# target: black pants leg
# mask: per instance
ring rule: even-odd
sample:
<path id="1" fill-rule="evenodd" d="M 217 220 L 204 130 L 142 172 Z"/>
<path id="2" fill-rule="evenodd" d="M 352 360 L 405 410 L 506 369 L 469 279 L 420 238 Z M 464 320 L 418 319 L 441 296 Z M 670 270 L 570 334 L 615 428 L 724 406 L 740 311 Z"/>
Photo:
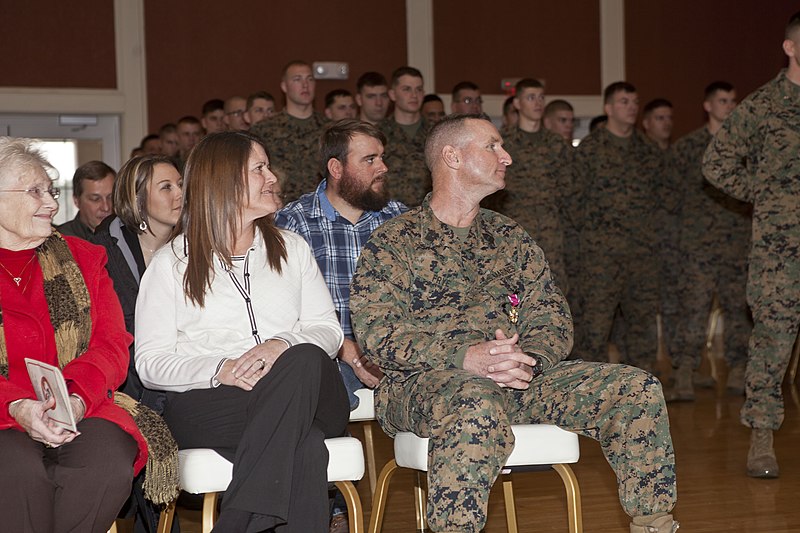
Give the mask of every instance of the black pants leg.
<path id="1" fill-rule="evenodd" d="M 78 423 L 78 430 L 82 433 L 73 442 L 50 450 L 24 433 L 13 430 L 0 431 L 0 492 L 0 514 L 3 518 L 3 530 L 30 533 L 86 531 L 99 533 L 107 531 L 130 493 L 133 474 L 133 462 L 137 452 L 136 442 L 115 424 L 101 419 L 90 418 Z"/>
<path id="2" fill-rule="evenodd" d="M 233 478 L 224 498 L 222 512 L 214 531 L 256 532 L 276 527 L 279 532 L 325 532 L 328 525 L 327 494 L 327 451 L 324 438 L 340 436 L 346 428 L 349 414 L 347 395 L 335 363 L 318 347 L 307 343 L 288 349 L 251 391 L 225 386 L 169 395 L 165 418 L 181 448 L 211 447 L 234 463 Z"/>

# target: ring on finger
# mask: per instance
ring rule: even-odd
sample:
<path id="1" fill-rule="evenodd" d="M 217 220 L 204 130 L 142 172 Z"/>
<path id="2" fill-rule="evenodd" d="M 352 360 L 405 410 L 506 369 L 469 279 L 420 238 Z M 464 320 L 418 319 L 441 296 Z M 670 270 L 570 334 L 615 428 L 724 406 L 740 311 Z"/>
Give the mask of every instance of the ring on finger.
<path id="1" fill-rule="evenodd" d="M 259 360 L 261 364 L 260 370 L 261 369 L 262 371 L 265 367 L 266 369 L 267 364 L 265 359 L 262 358 L 260 359 Z"/>

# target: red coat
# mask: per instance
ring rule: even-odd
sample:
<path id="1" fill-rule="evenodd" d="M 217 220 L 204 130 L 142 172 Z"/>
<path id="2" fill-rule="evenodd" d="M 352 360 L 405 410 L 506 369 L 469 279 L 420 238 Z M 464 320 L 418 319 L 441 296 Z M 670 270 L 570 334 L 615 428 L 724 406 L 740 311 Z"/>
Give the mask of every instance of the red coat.
<path id="1" fill-rule="evenodd" d="M 91 301 L 92 332 L 88 350 L 62 368 L 70 393 L 79 394 L 86 404 L 85 418 L 100 418 L 113 422 L 135 439 L 139 449 L 134 465 L 134 475 L 140 471 L 147 459 L 146 443 L 129 414 L 113 403 L 113 393 L 126 379 L 129 354 L 128 347 L 133 338 L 126 331 L 120 304 L 105 268 L 106 254 L 103 248 L 74 237 L 64 237 L 84 277 Z M 0 376 L 0 429 L 22 429 L 8 413 L 8 404 L 22 398 L 36 399 L 24 362 L 25 356 L 58 366 L 54 331 L 51 323 L 43 288 L 43 275 L 36 259 L 28 268 L 34 273 L 24 293 L 19 290 L 8 275 L 0 275 L 0 304 L 9 363 L 8 380 Z M 15 252 L 2 251 L 6 254 Z"/>

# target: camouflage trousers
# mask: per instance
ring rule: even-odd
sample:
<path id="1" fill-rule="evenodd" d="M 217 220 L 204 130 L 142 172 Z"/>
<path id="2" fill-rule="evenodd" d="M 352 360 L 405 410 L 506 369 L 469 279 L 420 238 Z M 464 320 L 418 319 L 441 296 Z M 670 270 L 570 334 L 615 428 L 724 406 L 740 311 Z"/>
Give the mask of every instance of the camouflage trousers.
<path id="1" fill-rule="evenodd" d="M 671 511 L 676 501 L 675 465 L 667 411 L 659 381 L 650 374 L 630 366 L 566 360 L 546 371 L 524 391 L 505 390 L 489 380 L 459 369 L 426 371 L 402 383 L 382 383 L 376 402 L 378 420 L 389 435 L 406 430 L 429 439 L 427 521 L 433 531 L 478 532 L 485 524 L 490 490 L 515 445 L 511 424 L 541 423 L 551 424 L 599 441 L 605 456 L 617 476 L 619 497 L 625 512 L 633 517 Z"/>
<path id="2" fill-rule="evenodd" d="M 673 366 L 678 367 L 684 361 L 690 362 L 695 369 L 699 366 L 703 347 L 706 341 L 706 329 L 714 295 L 716 294 L 724 317 L 724 334 L 725 358 L 729 367 L 744 365 L 747 358 L 747 345 L 752 329 L 746 298 L 747 270 L 745 257 L 727 257 L 713 253 L 686 253 L 682 266 L 678 292 L 680 296 L 679 319 L 674 341 L 671 345 L 671 351 Z"/>
<path id="3" fill-rule="evenodd" d="M 662 329 L 668 353 L 673 356 L 681 347 L 674 342 L 680 318 L 679 305 L 679 294 L 678 290 L 681 266 L 684 260 L 681 256 L 678 247 L 678 241 L 679 231 L 676 218 L 671 215 L 663 215 L 663 222 L 658 256 L 660 272 L 660 303 L 659 307 L 662 320 Z"/>
<path id="4" fill-rule="evenodd" d="M 588 361 L 607 361 L 607 345 L 614 321 L 615 313 L 619 306 L 624 321 L 624 342 L 620 349 L 625 356 L 625 362 L 652 372 L 654 370 L 657 350 L 657 316 L 660 296 L 657 263 L 652 256 L 611 257 L 581 249 L 584 261 L 580 281 L 581 311 L 575 322 L 576 345 L 575 352 L 576 356 Z"/>
<path id="5" fill-rule="evenodd" d="M 791 353 L 800 325 L 800 309 L 797 304 L 800 299 L 800 262 L 788 263 L 776 260 L 770 261 L 751 257 L 747 297 L 753 316 L 754 326 L 750 340 L 745 378 L 745 402 L 740 413 L 741 422 L 747 427 L 776 430 L 780 427 L 784 418 L 784 406 L 781 385 L 791 357 Z"/>

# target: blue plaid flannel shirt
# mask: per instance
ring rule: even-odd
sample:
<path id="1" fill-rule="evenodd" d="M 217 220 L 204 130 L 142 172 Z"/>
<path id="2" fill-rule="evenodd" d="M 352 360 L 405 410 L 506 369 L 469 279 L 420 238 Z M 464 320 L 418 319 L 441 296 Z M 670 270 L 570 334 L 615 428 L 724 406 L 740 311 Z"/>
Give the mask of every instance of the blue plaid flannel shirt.
<path id="1" fill-rule="evenodd" d="M 275 214 L 275 224 L 279 227 L 294 231 L 303 237 L 310 246 L 331 294 L 345 337 L 354 340 L 353 328 L 351 324 L 349 304 L 349 288 L 360 252 L 374 230 L 388 220 L 407 211 L 408 207 L 397 201 L 392 200 L 379 212 L 365 211 L 355 225 L 340 215 L 332 205 L 325 194 L 328 181 L 322 180 L 315 192 L 305 194 L 295 201 L 288 204 Z"/>

